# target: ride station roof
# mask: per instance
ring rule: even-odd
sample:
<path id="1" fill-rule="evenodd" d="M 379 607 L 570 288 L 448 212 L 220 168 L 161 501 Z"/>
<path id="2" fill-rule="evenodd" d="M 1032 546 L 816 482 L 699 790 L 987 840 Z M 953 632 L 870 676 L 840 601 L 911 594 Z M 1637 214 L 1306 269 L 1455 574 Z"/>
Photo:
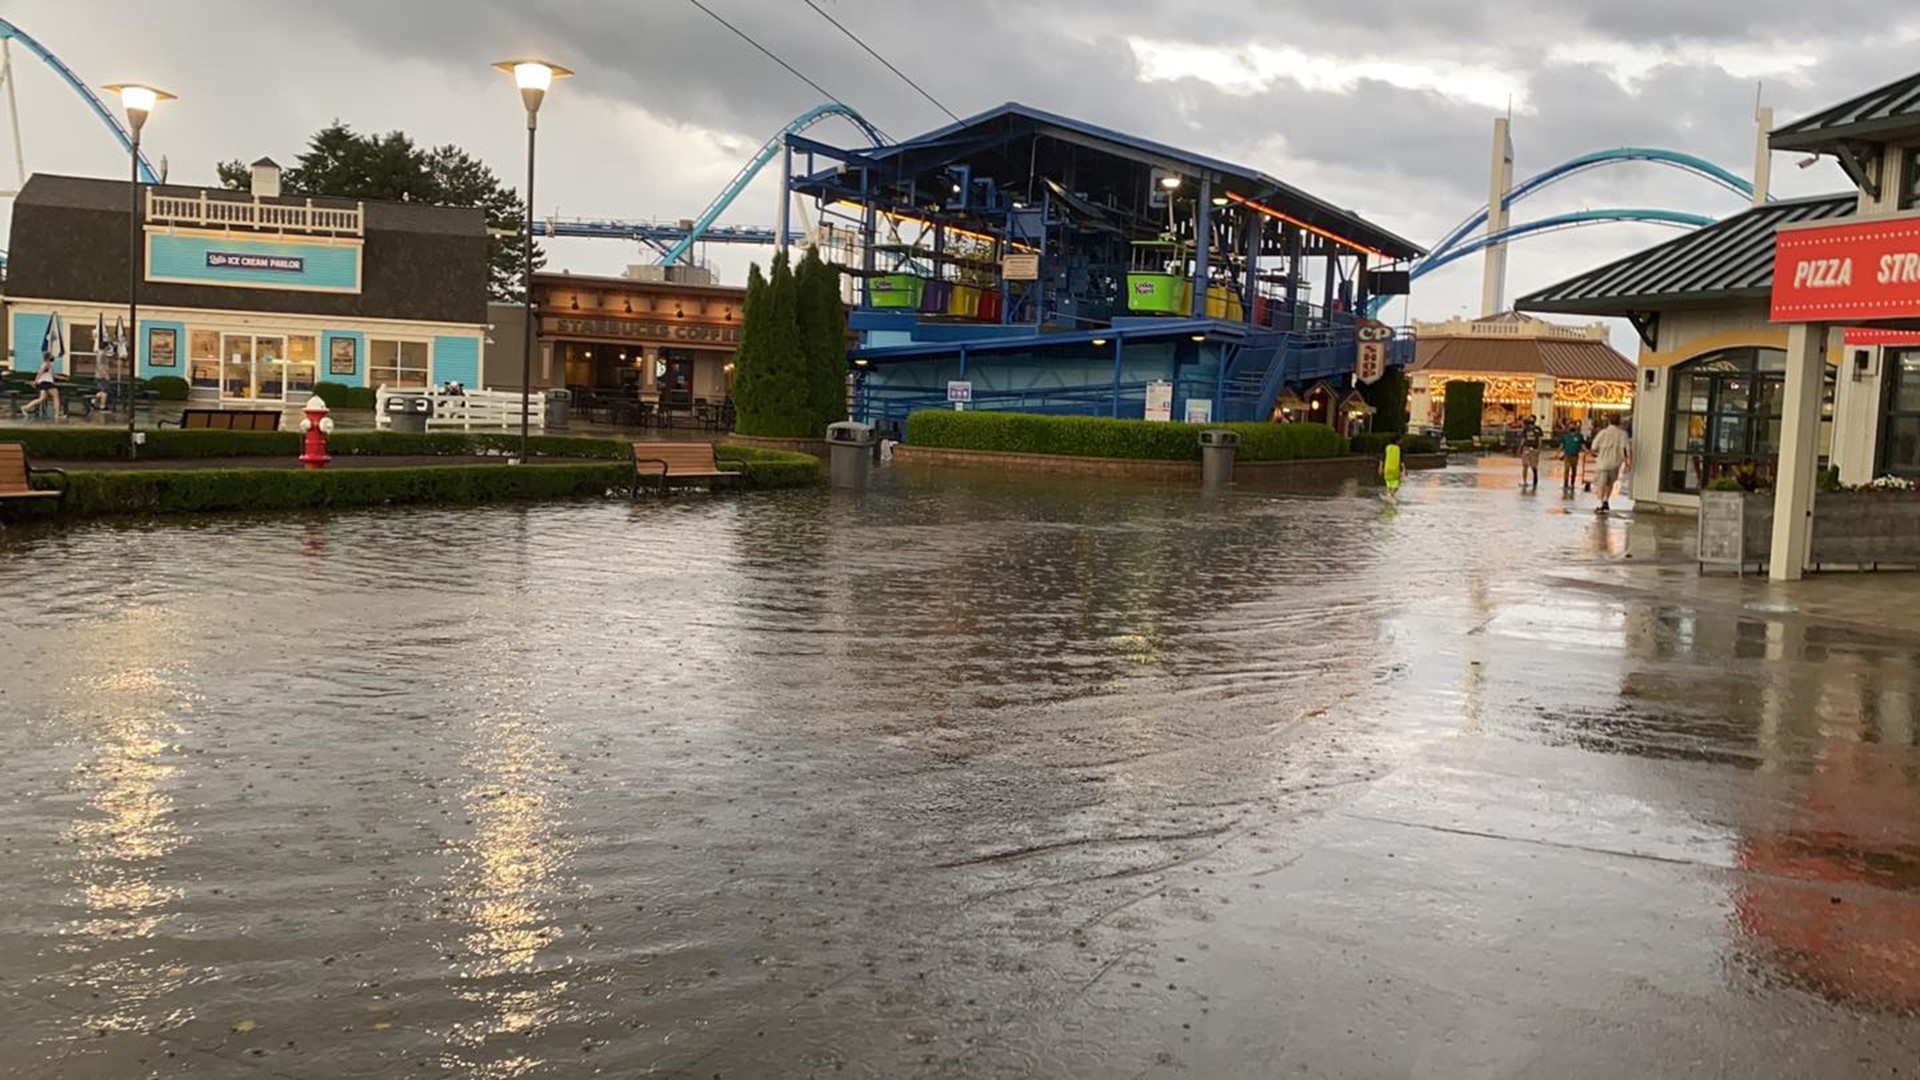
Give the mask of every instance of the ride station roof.
<path id="1" fill-rule="evenodd" d="M 885 183 L 904 187 L 924 181 L 921 192 L 938 190 L 930 183 L 947 170 L 963 165 L 974 178 L 988 178 L 1037 202 L 1049 188 L 1082 213 L 1106 212 L 1122 220 L 1118 225 L 1154 222 L 1157 212 L 1146 205 L 1154 170 L 1212 182 L 1214 198 L 1246 203 L 1297 224 L 1319 239 L 1399 262 L 1424 254 L 1423 248 L 1358 215 L 1257 170 L 1021 104 L 1010 102 L 903 142 L 859 153 L 857 158 L 877 168 Z M 794 190 L 825 198 L 845 198 L 849 193 L 838 170 L 828 170 L 795 181 Z"/>

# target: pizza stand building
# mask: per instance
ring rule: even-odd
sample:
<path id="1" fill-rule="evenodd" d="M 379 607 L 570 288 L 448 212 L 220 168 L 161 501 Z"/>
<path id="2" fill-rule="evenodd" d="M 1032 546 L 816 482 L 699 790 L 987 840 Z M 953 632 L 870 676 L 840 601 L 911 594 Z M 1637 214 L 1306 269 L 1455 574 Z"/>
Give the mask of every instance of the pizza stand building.
<path id="1" fill-rule="evenodd" d="M 188 380 L 194 399 L 253 407 L 299 405 L 318 381 L 417 389 L 452 381 L 477 387 L 487 330 L 488 236 L 482 210 L 281 195 L 277 165 L 257 162 L 251 192 L 158 185 L 141 188 L 144 246 L 137 344 L 139 377 L 175 376 Z M 5 311 L 13 369 L 35 371 L 49 321 L 57 316 L 65 329 L 67 353 L 59 367 L 67 378 L 102 375 L 96 319 L 111 327 L 127 313 L 129 193 L 127 182 L 36 173 L 14 202 Z"/>
<path id="2" fill-rule="evenodd" d="M 1757 467 L 1775 479 L 1766 555 L 1773 580 L 1798 580 L 1812 561 L 1817 474 L 1831 464 L 1844 484 L 1863 484 L 1887 473 L 1920 480 L 1920 72 L 1772 131 L 1771 150 L 1835 156 L 1856 188 L 1842 195 L 1772 202 L 1527 296 L 1517 303 L 1524 310 L 1628 317 L 1642 335 L 1640 389 L 1634 415 L 1633 498 L 1652 506 L 1698 507 L 1702 489 L 1723 472 Z"/>

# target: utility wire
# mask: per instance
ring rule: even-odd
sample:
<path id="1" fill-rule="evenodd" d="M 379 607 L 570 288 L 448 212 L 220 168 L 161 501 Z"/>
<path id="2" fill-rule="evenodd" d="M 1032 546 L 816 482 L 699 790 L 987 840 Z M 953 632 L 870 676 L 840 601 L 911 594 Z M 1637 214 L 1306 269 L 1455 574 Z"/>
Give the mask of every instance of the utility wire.
<path id="1" fill-rule="evenodd" d="M 834 17 L 813 0 L 805 0 L 808 6 L 895 75 L 957 123 L 961 120 L 955 113 Z"/>
<path id="2" fill-rule="evenodd" d="M 689 0 L 693 5 L 750 45 L 812 88 L 828 100 L 844 106 L 844 102 L 786 61 L 707 6 L 699 0 Z"/>

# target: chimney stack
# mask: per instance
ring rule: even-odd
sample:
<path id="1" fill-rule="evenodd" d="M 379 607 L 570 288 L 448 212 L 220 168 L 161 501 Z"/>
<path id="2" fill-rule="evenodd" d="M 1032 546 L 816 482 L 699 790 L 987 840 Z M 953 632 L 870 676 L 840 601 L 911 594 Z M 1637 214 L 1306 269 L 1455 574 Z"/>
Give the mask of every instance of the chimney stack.
<path id="1" fill-rule="evenodd" d="M 252 164 L 251 193 L 257 198 L 273 198 L 281 195 L 281 169 L 270 157 L 263 157 Z"/>

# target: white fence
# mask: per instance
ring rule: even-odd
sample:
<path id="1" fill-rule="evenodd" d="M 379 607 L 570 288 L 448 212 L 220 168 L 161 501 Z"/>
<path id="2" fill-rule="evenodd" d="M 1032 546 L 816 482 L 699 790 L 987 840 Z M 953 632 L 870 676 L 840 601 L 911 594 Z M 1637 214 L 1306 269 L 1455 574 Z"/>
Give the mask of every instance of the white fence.
<path id="1" fill-rule="evenodd" d="M 309 199 L 303 204 L 272 203 L 256 200 L 210 198 L 204 193 L 197 196 L 170 196 L 148 191 L 146 221 L 151 224 L 196 227 L 241 227 L 265 230 L 359 236 L 363 233 L 364 217 L 362 208 L 316 207 Z"/>
<path id="2" fill-rule="evenodd" d="M 428 431 L 520 430 L 522 418 L 522 397 L 518 391 L 470 390 L 460 394 L 449 394 L 436 390 L 397 390 L 383 386 L 376 391 L 376 424 L 383 431 L 391 426 L 386 404 L 393 396 L 426 397 L 433 401 L 434 412 L 427 422 Z M 544 394 L 536 391 L 529 400 L 528 416 L 530 429 L 544 431 Z"/>

